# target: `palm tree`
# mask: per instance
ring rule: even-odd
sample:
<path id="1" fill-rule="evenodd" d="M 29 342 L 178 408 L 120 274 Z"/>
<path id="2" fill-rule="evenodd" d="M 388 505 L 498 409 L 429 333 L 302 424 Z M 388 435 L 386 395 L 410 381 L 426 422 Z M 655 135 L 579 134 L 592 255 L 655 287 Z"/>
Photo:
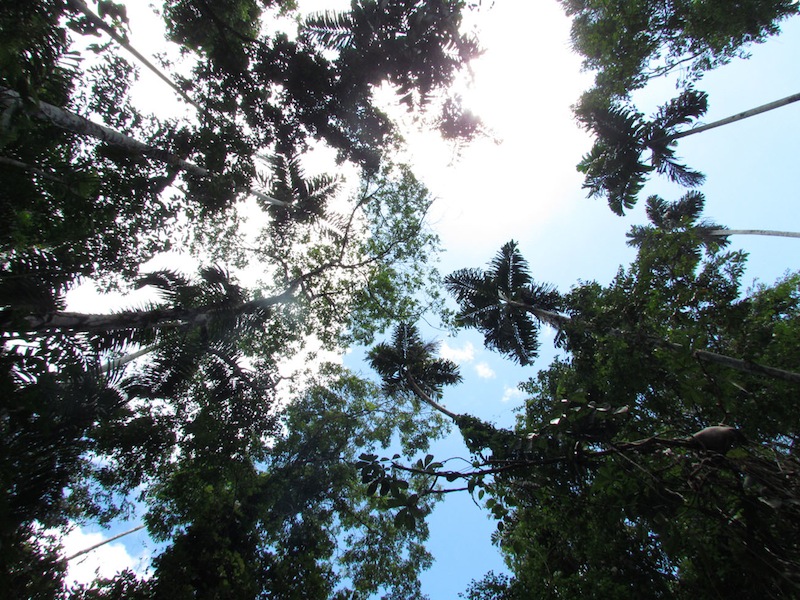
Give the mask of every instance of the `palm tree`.
<path id="1" fill-rule="evenodd" d="M 604 97 L 597 91 L 586 93 L 575 109 L 576 116 L 596 137 L 593 147 L 577 166 L 578 170 L 585 174 L 584 188 L 589 190 L 589 197 L 605 195 L 613 212 L 620 215 L 634 206 L 649 173 L 654 170 L 665 174 L 675 182 L 691 187 L 701 184 L 705 176 L 678 163 L 674 154 L 674 141 L 670 138 L 676 127 L 689 123 L 707 111 L 707 94 L 690 89 L 658 110 L 652 121 L 646 121 L 641 113 L 614 100 Z M 649 150 L 651 154 L 649 164 L 642 159 L 642 155 Z"/>
<path id="2" fill-rule="evenodd" d="M 455 319 L 463 326 L 473 327 L 483 332 L 486 346 L 497 349 L 523 365 L 531 364 L 538 351 L 537 331 L 542 322 L 556 328 L 562 338 L 568 338 L 571 332 L 605 333 L 617 336 L 626 336 L 636 333 L 616 330 L 600 331 L 589 321 L 572 319 L 558 311 L 563 302 L 561 296 L 549 287 L 532 283 L 526 262 L 520 253 L 515 242 L 511 241 L 503 246 L 486 273 L 478 269 L 461 269 L 445 278 L 445 286 L 456 298 L 461 308 Z M 760 374 L 794 383 L 800 383 L 800 373 L 787 371 L 703 350 L 690 350 L 694 358 L 744 372 Z M 681 352 L 686 350 L 680 344 L 648 336 L 647 340 L 655 346 Z"/>
<path id="3" fill-rule="evenodd" d="M 0 332 L 8 334 L 18 333 L 24 335 L 48 334 L 56 332 L 80 332 L 98 335 L 112 335 L 116 332 L 147 332 L 191 326 L 206 327 L 224 320 L 263 316 L 269 313 L 273 306 L 291 301 L 297 288 L 304 278 L 299 278 L 291 283 L 282 293 L 274 296 L 247 300 L 242 289 L 231 283 L 226 273 L 217 267 L 202 270 L 202 282 L 194 286 L 180 276 L 167 271 L 152 273 L 139 280 L 138 287 L 150 285 L 158 289 L 167 302 L 163 304 L 157 304 L 143 310 L 133 310 L 112 314 L 92 314 L 61 311 L 17 314 L 10 308 L 0 313 Z M 152 342 L 149 337 L 145 343 Z"/>
<path id="4" fill-rule="evenodd" d="M 503 246 L 486 273 L 478 269 L 462 269 L 445 278 L 445 285 L 462 307 L 456 319 L 461 326 L 474 327 L 484 332 L 486 345 L 512 357 L 523 365 L 531 364 L 538 354 L 538 323 L 544 323 L 561 330 L 569 319 L 557 312 L 562 303 L 560 295 L 550 286 L 534 284 L 528 270 L 527 263 L 518 251 L 516 242 L 512 241 Z"/>
<path id="5" fill-rule="evenodd" d="M 706 220 L 700 220 L 705 201 L 704 194 L 691 190 L 676 202 L 668 202 L 656 195 L 648 197 L 646 204 L 646 213 L 652 225 L 644 226 L 634 225 L 627 235 L 629 239 L 628 244 L 632 246 L 640 246 L 656 231 L 668 233 L 678 231 L 690 231 L 696 235 L 698 243 L 711 253 L 723 248 L 729 244 L 728 236 L 746 234 L 785 237 L 800 237 L 800 233 L 768 230 L 732 230 Z"/>
<path id="6" fill-rule="evenodd" d="M 441 394 L 442 387 L 460 382 L 461 378 L 456 364 L 446 359 L 433 358 L 436 350 L 436 344 L 422 341 L 415 325 L 401 324 L 394 329 L 392 344 L 382 343 L 372 348 L 368 354 L 368 362 L 381 376 L 384 383 L 384 390 L 390 394 L 409 388 L 417 397 L 453 420 L 457 420 L 459 416 L 438 403 L 434 398 Z"/>
<path id="7" fill-rule="evenodd" d="M 679 127 L 687 125 L 707 112 L 707 94 L 689 88 L 660 108 L 649 122 L 639 112 L 594 90 L 585 94 L 575 109 L 576 116 L 596 137 L 593 147 L 577 166 L 578 170 L 585 174 L 584 188 L 588 189 L 590 197 L 605 196 L 613 212 L 620 215 L 634 206 L 648 174 L 653 170 L 667 175 L 669 179 L 686 187 L 695 187 L 704 181 L 704 175 L 679 163 L 675 155 L 676 141 L 681 138 L 750 117 L 800 100 L 800 93 L 700 127 L 679 131 Z M 649 161 L 643 161 L 642 154 L 650 152 Z"/>

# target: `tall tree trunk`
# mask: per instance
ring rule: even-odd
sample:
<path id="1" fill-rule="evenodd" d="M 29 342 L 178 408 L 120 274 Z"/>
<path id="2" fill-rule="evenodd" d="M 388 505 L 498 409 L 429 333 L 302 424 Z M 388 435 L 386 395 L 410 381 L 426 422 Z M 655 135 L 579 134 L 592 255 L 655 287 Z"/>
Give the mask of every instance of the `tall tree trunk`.
<path id="1" fill-rule="evenodd" d="M 457 420 L 459 415 L 450 411 L 442 405 L 431 398 L 430 395 L 425 392 L 414 378 L 406 371 L 405 376 L 406 381 L 413 392 L 418 398 L 431 406 L 431 407 L 454 420 Z"/>
<path id="2" fill-rule="evenodd" d="M 739 230 L 721 229 L 716 229 L 709 231 L 709 234 L 715 236 L 744 235 L 757 235 L 766 236 L 787 237 L 800 238 L 800 232 L 776 231 L 772 230 L 750 229 Z"/>
<path id="3" fill-rule="evenodd" d="M 209 171 L 201 167 L 158 148 L 147 145 L 126 135 L 53 105 L 40 101 L 37 107 L 33 112 L 33 116 L 48 121 L 54 125 L 77 134 L 92 137 L 112 145 L 124 148 L 134 154 L 138 153 L 182 170 L 199 177 L 206 177 L 210 175 Z M 0 109 L 7 109 L 22 103 L 20 95 L 15 91 L 8 88 L 0 87 Z"/>
<path id="4" fill-rule="evenodd" d="M 137 330 L 158 329 L 190 325 L 201 325 L 211 321 L 222 312 L 238 315 L 249 314 L 291 301 L 293 297 L 296 285 L 292 285 L 282 294 L 266 298 L 261 298 L 223 309 L 218 306 L 205 306 L 197 308 L 169 308 L 144 311 L 130 311 L 113 314 L 91 314 L 61 311 L 38 315 L 29 315 L 15 319 L 11 317 L 0 323 L 0 332 L 29 333 L 73 332 L 100 333 L 118 330 Z"/>
<path id="5" fill-rule="evenodd" d="M 103 365 L 100 369 L 100 374 L 106 374 L 113 370 L 123 366 L 131 362 L 156 350 L 157 346 L 146 346 L 135 352 L 133 352 L 115 359 L 110 360 Z"/>
<path id="6" fill-rule="evenodd" d="M 745 111 L 711 123 L 697 127 L 669 136 L 669 139 L 674 140 L 711 129 L 735 122 L 796 102 L 800 100 L 800 92 L 776 101 Z"/>
<path id="7" fill-rule="evenodd" d="M 145 57 L 132 46 L 128 42 L 125 38 L 118 34 L 113 28 L 109 26 L 87 6 L 83 0 L 68 0 L 68 3 L 76 10 L 84 14 L 91 23 L 109 35 L 115 41 L 129 52 L 157 76 L 165 82 L 183 99 L 194 107 L 201 113 L 206 112 L 203 108 L 193 100 L 167 76 L 156 67 Z"/>
<path id="8" fill-rule="evenodd" d="M 124 148 L 132 153 L 138 153 L 192 174 L 199 177 L 213 177 L 214 174 L 203 168 L 163 150 L 150 146 L 112 129 L 96 123 L 56 106 L 40 101 L 33 113 L 35 117 L 45 120 L 61 128 L 77 134 L 92 137 L 112 145 Z M 0 110 L 5 110 L 20 105 L 22 101 L 20 95 L 15 91 L 8 88 L 0 87 Z M 288 206 L 287 202 L 281 201 L 251 188 L 249 192 L 267 203 L 278 206 Z"/>
<path id="9" fill-rule="evenodd" d="M 66 561 L 68 562 L 91 551 L 103 546 L 104 545 L 119 539 L 123 537 L 141 530 L 145 528 L 144 523 L 131 529 L 108 538 L 100 542 L 66 557 Z"/>
<path id="10" fill-rule="evenodd" d="M 690 355 L 699 360 L 724 366 L 742 372 L 754 374 L 759 374 L 793 383 L 800 384 L 800 373 L 789 371 L 735 358 L 705 350 L 693 350 L 689 349 Z M 590 323 L 582 321 L 576 321 L 565 315 L 545 310 L 516 301 L 506 300 L 510 305 L 528 312 L 541 321 L 561 330 L 570 322 L 586 328 L 586 330 L 596 332 L 596 328 Z M 677 343 L 650 337 L 650 341 L 655 345 L 678 351 L 688 351 L 685 347 Z M 618 330 L 607 332 L 623 338 L 628 333 Z"/>

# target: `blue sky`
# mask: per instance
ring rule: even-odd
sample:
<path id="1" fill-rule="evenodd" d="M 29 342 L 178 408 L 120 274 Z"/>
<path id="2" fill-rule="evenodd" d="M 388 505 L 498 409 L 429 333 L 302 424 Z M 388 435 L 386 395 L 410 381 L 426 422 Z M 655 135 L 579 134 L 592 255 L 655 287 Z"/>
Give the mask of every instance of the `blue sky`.
<path id="1" fill-rule="evenodd" d="M 476 65 L 476 89 L 465 94 L 504 141 L 499 146 L 484 142 L 464 151 L 461 162 L 452 164 L 452 154 L 423 134 L 425 152 L 410 150 L 418 173 L 439 199 L 434 221 L 444 243 L 442 273 L 465 267 L 484 267 L 505 241 L 516 239 L 537 280 L 553 283 L 564 292 L 581 279 L 609 283 L 620 265 L 627 265 L 634 256 L 624 237 L 631 224 L 646 223 L 643 202 L 623 218 L 613 215 L 604 200 L 586 198 L 575 166 L 592 143 L 574 122 L 569 107 L 590 84 L 590 77 L 580 71 L 580 59 L 569 51 L 569 23 L 555 2 L 528 4 L 497 2 L 485 17 L 486 65 Z M 731 228 L 757 228 L 800 231 L 800 103 L 680 140 L 677 153 L 690 166 L 705 173 L 706 217 Z M 752 48 L 750 60 L 738 60 L 706 75 L 695 87 L 709 93 L 709 110 L 702 122 L 710 122 L 800 91 L 800 19 L 785 22 L 782 35 Z M 503 570 L 503 563 L 489 539 L 495 525 L 466 495 L 451 496 L 432 514 L 430 548 L 438 561 L 424 577 L 424 590 L 433 600 L 454 597 L 490 569 Z M 453 411 L 470 413 L 509 426 L 522 397 L 508 397 L 517 384 L 548 365 L 553 355 L 551 340 L 544 338 L 540 360 L 525 370 L 482 348 L 482 336 L 468 331 L 454 339 L 443 338 L 446 356 L 461 362 L 464 384 L 447 390 L 443 402 Z M 750 253 L 745 281 L 772 283 L 788 270 L 797 270 L 800 245 L 797 240 L 733 235 L 731 247 Z M 635 95 L 636 105 L 647 114 L 675 95 L 674 81 L 660 79 Z M 687 191 L 661 178 L 652 178 L 640 197 L 656 194 L 674 201 Z M 467 454 L 457 432 L 434 449 L 437 458 Z"/>
<path id="2" fill-rule="evenodd" d="M 465 267 L 484 267 L 505 241 L 516 239 L 537 280 L 551 282 L 564 292 L 580 279 L 608 283 L 619 267 L 634 258 L 624 235 L 631 225 L 645 222 L 643 205 L 621 218 L 612 214 L 603 200 L 586 199 L 575 166 L 592 142 L 576 125 L 569 107 L 591 83 L 591 75 L 580 72 L 580 59 L 569 50 L 569 24 L 557 2 L 512 2 L 499 0 L 474 18 L 487 54 L 474 66 L 475 82 L 462 94 L 493 130 L 501 143 L 485 140 L 463 149 L 457 160 L 451 148 L 426 132 L 408 132 L 410 162 L 437 198 L 430 220 L 443 241 L 442 273 Z M 736 124 L 680 140 L 678 153 L 689 165 L 706 173 L 706 216 L 729 227 L 800 230 L 800 166 L 800 103 Z M 752 59 L 734 62 L 705 76 L 696 86 L 710 94 L 706 123 L 800 91 L 800 18 L 785 23 L 782 35 L 752 49 Z M 502 570 L 502 560 L 488 540 L 495 526 L 466 494 L 452 495 L 432 515 L 430 547 L 437 562 L 424 576 L 424 590 L 433 600 L 453 598 L 488 570 Z M 547 365 L 552 357 L 550 339 L 543 337 L 542 356 L 537 364 L 524 370 L 483 349 L 481 336 L 472 331 L 451 339 L 441 337 L 444 355 L 461 363 L 464 384 L 448 390 L 443 401 L 452 411 L 470 413 L 509 427 L 522 398 L 515 394 L 516 384 Z M 733 238 L 731 247 L 751 253 L 747 278 L 771 282 L 789 269 L 797 269 L 798 240 L 741 236 Z M 637 105 L 647 114 L 675 94 L 673 82 L 658 81 L 636 95 Z M 141 532 L 94 554 L 105 557 L 116 551 L 115 564 L 126 564 L 121 548 L 134 557 L 146 552 L 147 540 Z M 686 191 L 661 179 L 650 180 L 641 197 L 656 193 L 671 201 Z M 458 434 L 436 445 L 436 458 L 467 454 Z M 74 535 L 67 552 L 92 545 Z M 355 354 L 347 360 L 349 365 L 366 370 Z M 315 6 L 332 6 L 321 0 Z M 89 559 L 82 565 L 92 571 Z M 164 107 L 164 91 L 158 106 Z"/>

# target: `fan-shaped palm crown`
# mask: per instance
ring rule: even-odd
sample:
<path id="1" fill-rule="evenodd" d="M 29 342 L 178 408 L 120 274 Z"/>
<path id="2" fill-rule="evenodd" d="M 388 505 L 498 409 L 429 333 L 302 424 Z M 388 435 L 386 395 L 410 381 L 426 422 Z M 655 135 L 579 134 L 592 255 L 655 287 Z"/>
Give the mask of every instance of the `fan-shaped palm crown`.
<path id="1" fill-rule="evenodd" d="M 408 324 L 400 324 L 395 328 L 391 344 L 381 343 L 372 348 L 368 354 L 368 362 L 382 377 L 385 391 L 389 394 L 409 388 L 409 378 L 427 393 L 434 395 L 440 395 L 443 386 L 457 383 L 461 381 L 457 365 L 449 360 L 434 357 L 438 344 L 422 341 L 416 326 Z"/>
<path id="2" fill-rule="evenodd" d="M 463 269 L 455 272 L 445 278 L 445 286 L 455 297 L 461 308 L 457 316 L 458 323 L 463 326 L 476 328 L 484 333 L 485 345 L 510 356 L 522 365 L 531 364 L 537 355 L 538 345 L 538 324 L 536 319 L 558 326 L 553 320 L 559 316 L 554 313 L 560 306 L 560 295 L 549 286 L 533 283 L 525 260 L 519 251 L 516 242 L 512 241 L 504 245 L 491 263 L 488 271 L 484 272 L 479 269 Z"/>

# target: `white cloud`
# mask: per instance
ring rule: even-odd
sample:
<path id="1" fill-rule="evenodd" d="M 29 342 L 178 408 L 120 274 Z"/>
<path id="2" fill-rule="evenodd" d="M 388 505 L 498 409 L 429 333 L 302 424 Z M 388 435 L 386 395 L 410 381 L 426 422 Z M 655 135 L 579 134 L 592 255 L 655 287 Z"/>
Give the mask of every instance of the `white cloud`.
<path id="1" fill-rule="evenodd" d="M 439 353 L 442 358 L 450 360 L 460 364 L 466 362 L 470 362 L 474 360 L 475 349 L 472 343 L 468 342 L 461 348 L 453 348 L 445 342 L 441 346 Z"/>
<path id="2" fill-rule="evenodd" d="M 497 376 L 495 372 L 486 362 L 482 362 L 475 365 L 475 369 L 479 377 L 486 379 L 491 379 Z"/>
<path id="3" fill-rule="evenodd" d="M 519 400 L 524 398 L 525 394 L 520 389 L 513 387 L 505 386 L 503 395 L 501 400 L 503 403 L 507 403 L 513 400 Z"/>

